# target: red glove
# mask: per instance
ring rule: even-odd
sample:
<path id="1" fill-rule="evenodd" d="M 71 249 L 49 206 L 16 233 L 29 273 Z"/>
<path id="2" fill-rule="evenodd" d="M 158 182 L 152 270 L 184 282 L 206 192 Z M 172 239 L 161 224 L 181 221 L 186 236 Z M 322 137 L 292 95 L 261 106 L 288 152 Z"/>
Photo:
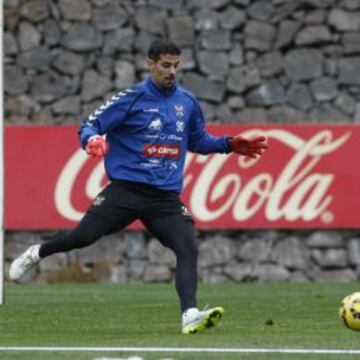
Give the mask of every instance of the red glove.
<path id="1" fill-rule="evenodd" d="M 245 155 L 255 159 L 259 155 L 261 156 L 263 152 L 267 149 L 266 136 L 256 136 L 251 139 L 247 139 L 240 135 L 228 139 L 229 146 L 232 151 L 238 154 Z"/>
<path id="2" fill-rule="evenodd" d="M 89 138 L 87 144 L 85 148 L 87 154 L 91 155 L 93 157 L 101 157 L 105 155 L 108 151 L 109 147 L 107 143 L 104 138 L 99 135 L 94 135 Z"/>

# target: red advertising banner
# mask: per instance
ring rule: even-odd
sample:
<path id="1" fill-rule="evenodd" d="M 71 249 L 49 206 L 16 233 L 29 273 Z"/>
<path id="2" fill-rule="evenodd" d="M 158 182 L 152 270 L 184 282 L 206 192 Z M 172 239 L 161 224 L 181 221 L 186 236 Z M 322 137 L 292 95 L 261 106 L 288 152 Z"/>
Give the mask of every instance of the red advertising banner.
<path id="1" fill-rule="evenodd" d="M 199 229 L 273 228 L 356 228 L 360 226 L 360 170 L 357 159 L 360 140 L 360 125 L 272 125 L 213 125 L 208 127 L 209 132 L 215 135 L 227 134 L 232 135 L 241 133 L 246 136 L 261 133 L 268 137 L 269 149 L 261 159 L 254 160 L 233 154 L 227 155 L 214 154 L 206 156 L 198 154 L 188 153 L 184 177 L 184 190 L 182 198 L 195 219 Z M 79 221 L 89 205 L 107 181 L 102 161 L 90 158 L 79 147 L 76 126 L 7 126 L 5 130 L 5 229 L 48 229 L 71 228 Z M 135 223 L 131 228 L 138 228 L 141 224 Z"/>

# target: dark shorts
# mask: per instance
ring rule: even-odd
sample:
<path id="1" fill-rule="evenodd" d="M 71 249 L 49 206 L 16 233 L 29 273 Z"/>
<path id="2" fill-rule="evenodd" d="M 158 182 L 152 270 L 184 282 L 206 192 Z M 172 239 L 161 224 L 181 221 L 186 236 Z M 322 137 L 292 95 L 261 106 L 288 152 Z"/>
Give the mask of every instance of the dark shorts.
<path id="1" fill-rule="evenodd" d="M 121 222 L 128 223 L 138 219 L 145 223 L 157 218 L 169 215 L 179 214 L 186 220 L 194 222 L 190 213 L 181 201 L 177 193 L 171 191 L 167 191 L 156 188 L 147 184 L 125 181 L 112 181 L 95 199 L 88 212 L 95 214 L 104 219 L 111 219 L 118 218 Z"/>

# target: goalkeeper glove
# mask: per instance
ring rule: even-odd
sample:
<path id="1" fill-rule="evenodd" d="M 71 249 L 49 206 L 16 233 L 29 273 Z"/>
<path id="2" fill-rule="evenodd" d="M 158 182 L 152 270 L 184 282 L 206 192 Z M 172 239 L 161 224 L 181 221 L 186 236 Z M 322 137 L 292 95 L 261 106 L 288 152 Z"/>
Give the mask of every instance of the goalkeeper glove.
<path id="1" fill-rule="evenodd" d="M 87 144 L 85 148 L 87 154 L 91 155 L 93 157 L 101 157 L 105 155 L 108 151 L 109 147 L 105 139 L 99 135 L 94 135 L 89 138 Z"/>
<path id="2" fill-rule="evenodd" d="M 228 142 L 230 149 L 235 153 L 251 157 L 252 158 L 256 158 L 258 154 L 261 156 L 263 152 L 267 149 L 266 136 L 257 136 L 251 139 L 247 139 L 240 135 L 234 137 L 229 139 Z"/>

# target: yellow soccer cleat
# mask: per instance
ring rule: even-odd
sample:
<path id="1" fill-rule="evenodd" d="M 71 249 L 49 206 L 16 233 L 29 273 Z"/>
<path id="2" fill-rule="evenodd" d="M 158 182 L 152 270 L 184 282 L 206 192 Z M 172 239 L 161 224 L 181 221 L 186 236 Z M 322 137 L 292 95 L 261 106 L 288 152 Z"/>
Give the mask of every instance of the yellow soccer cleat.
<path id="1" fill-rule="evenodd" d="M 217 307 L 201 311 L 196 308 L 191 308 L 185 311 L 182 316 L 182 334 L 194 334 L 217 325 L 221 319 L 224 313 L 224 309 L 221 307 Z"/>

